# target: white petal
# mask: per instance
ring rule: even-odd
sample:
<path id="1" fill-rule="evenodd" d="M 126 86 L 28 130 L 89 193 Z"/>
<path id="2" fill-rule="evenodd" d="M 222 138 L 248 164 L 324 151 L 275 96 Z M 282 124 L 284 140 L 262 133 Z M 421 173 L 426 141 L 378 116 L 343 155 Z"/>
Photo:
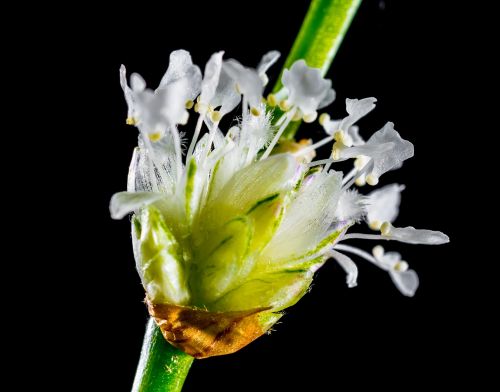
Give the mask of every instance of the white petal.
<path id="1" fill-rule="evenodd" d="M 212 99 L 210 103 L 214 108 L 220 107 L 220 112 L 222 116 L 229 112 L 233 110 L 239 103 L 241 99 L 241 95 L 236 90 L 235 80 L 231 78 L 227 72 L 223 67 L 221 71 L 217 88 L 215 94 Z"/>
<path id="2" fill-rule="evenodd" d="M 135 92 L 143 92 L 146 87 L 146 83 L 145 81 L 140 74 L 136 73 L 133 73 L 130 78 L 131 89 Z"/>
<path id="3" fill-rule="evenodd" d="M 333 171 L 328 172 L 315 173 L 304 180 L 296 196 L 289 204 L 285 215 L 274 237 L 264 251 L 262 257 L 271 260 L 278 260 L 303 254 L 308 250 L 315 247 L 328 233 L 329 228 L 335 219 L 335 212 L 341 191 L 342 174 Z"/>
<path id="4" fill-rule="evenodd" d="M 215 94 L 216 90 L 218 84 L 222 66 L 222 57 L 225 52 L 221 51 L 213 54 L 207 63 L 205 68 L 204 77 L 202 83 L 200 101 L 206 104 L 210 104 L 212 99 Z"/>
<path id="5" fill-rule="evenodd" d="M 404 185 L 394 184 L 390 184 L 374 191 L 367 195 L 367 202 L 366 206 L 367 216 L 367 220 L 369 223 L 378 222 L 381 224 L 387 221 L 393 223 L 397 216 L 398 216 L 401 197 L 401 191 L 405 189 Z"/>
<path id="6" fill-rule="evenodd" d="M 153 203 L 163 197 L 162 194 L 147 192 L 137 192 L 133 193 L 127 192 L 120 192 L 113 195 L 111 199 L 110 206 L 110 211 L 112 219 L 122 219 L 125 215 L 138 209 Z"/>
<path id="7" fill-rule="evenodd" d="M 285 70 L 282 77 L 282 82 L 285 88 L 288 92 L 288 101 L 293 105 L 300 109 L 304 115 L 313 114 L 318 108 L 323 107 L 334 99 L 334 92 L 331 86 L 331 80 L 324 79 L 321 75 L 321 71 L 316 68 L 308 67 L 304 60 L 297 60 L 289 70 Z"/>
<path id="8" fill-rule="evenodd" d="M 246 98 L 251 106 L 255 107 L 258 106 L 261 101 L 264 86 L 262 81 L 256 70 L 245 67 L 233 58 L 223 62 L 223 66 L 228 75 L 234 80 L 239 90 Z"/>
<path id="9" fill-rule="evenodd" d="M 397 252 L 386 252 L 388 253 L 383 253 L 379 257 L 378 254 L 375 258 L 376 261 L 378 266 L 383 269 L 387 271 L 395 270 L 394 269 L 394 268 L 402 259 L 401 255 Z"/>
<path id="10" fill-rule="evenodd" d="M 259 75 L 265 74 L 270 67 L 278 60 L 280 56 L 280 52 L 276 51 L 270 51 L 264 55 L 259 63 L 257 67 L 257 71 Z"/>
<path id="11" fill-rule="evenodd" d="M 176 50 L 171 53 L 170 56 L 168 69 L 160 82 L 158 89 L 162 89 L 171 84 L 182 79 L 186 79 L 185 90 L 182 99 L 184 100 L 183 105 L 188 100 L 193 100 L 200 93 L 201 79 L 202 79 L 199 67 L 193 64 L 189 52 L 182 50 Z"/>
<path id="12" fill-rule="evenodd" d="M 130 118 L 134 117 L 134 102 L 133 95 L 132 91 L 128 85 L 126 77 L 126 69 L 124 65 L 121 65 L 120 70 L 120 84 L 124 93 L 124 96 L 127 104 L 128 110 L 128 115 L 126 115 Z"/>
<path id="13" fill-rule="evenodd" d="M 347 131 L 360 119 L 366 115 L 376 107 L 375 102 L 377 102 L 377 99 L 373 97 L 370 97 L 359 100 L 357 99 L 346 99 L 346 110 L 349 115 L 343 119 L 340 125 L 340 129 Z"/>
<path id="14" fill-rule="evenodd" d="M 351 138 L 354 146 L 358 146 L 364 144 L 365 142 L 363 138 L 359 135 L 359 127 L 357 126 L 351 126 L 348 130 L 348 134 Z"/>
<path id="15" fill-rule="evenodd" d="M 391 227 L 389 234 L 386 237 L 390 239 L 412 244 L 416 244 L 437 245 L 444 244 L 449 242 L 449 237 L 442 232 L 422 229 L 416 229 L 410 226 L 409 227 L 401 228 Z"/>
<path id="16" fill-rule="evenodd" d="M 403 295 L 413 297 L 419 285 L 419 281 L 417 273 L 413 270 L 408 270 L 403 272 L 393 271 L 390 271 L 390 275 L 395 285 Z"/>
<path id="17" fill-rule="evenodd" d="M 401 167 L 404 160 L 411 158 L 414 154 L 414 148 L 412 143 L 401 138 L 398 132 L 394 130 L 394 125 L 392 122 L 388 122 L 382 129 L 377 132 L 367 141 L 366 145 L 370 145 L 372 146 L 390 143 L 394 144 L 390 151 L 374 156 L 374 168 L 372 172 L 376 177 L 379 177 L 386 172 Z M 362 154 L 366 156 L 370 154 Z"/>
<path id="18" fill-rule="evenodd" d="M 325 95 L 321 101 L 319 103 L 317 109 L 321 109 L 329 105 L 334 101 L 336 97 L 336 91 L 330 88 L 331 89 L 328 89 Z"/>
<path id="19" fill-rule="evenodd" d="M 356 287 L 357 285 L 358 269 L 355 263 L 347 256 L 332 249 L 331 255 L 339 264 L 343 268 L 347 275 L 346 281 L 349 288 Z"/>

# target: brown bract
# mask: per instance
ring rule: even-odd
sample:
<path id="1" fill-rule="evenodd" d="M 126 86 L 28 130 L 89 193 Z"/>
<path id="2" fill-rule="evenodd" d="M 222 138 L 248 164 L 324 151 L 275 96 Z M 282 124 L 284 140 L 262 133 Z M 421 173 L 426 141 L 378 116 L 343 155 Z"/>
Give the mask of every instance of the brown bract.
<path id="1" fill-rule="evenodd" d="M 263 313 L 271 308 L 258 308 L 244 311 L 222 312 L 212 312 L 188 307 L 166 304 L 154 304 L 146 297 L 146 302 L 150 314 L 155 320 L 166 340 L 174 346 L 196 358 L 203 358 L 234 353 L 266 332 L 270 325 L 264 321 Z"/>

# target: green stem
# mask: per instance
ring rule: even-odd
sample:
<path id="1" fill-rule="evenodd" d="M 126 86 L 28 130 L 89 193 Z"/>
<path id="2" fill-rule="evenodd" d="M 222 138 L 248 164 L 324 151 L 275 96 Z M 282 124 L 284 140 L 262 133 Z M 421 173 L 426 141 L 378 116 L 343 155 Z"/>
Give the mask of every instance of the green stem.
<path id="1" fill-rule="evenodd" d="M 140 358 L 132 390 L 132 392 L 180 392 L 194 358 L 172 346 L 165 340 L 152 318 L 148 322 L 147 326 Z"/>
<path id="2" fill-rule="evenodd" d="M 304 59 L 309 66 L 321 69 L 322 75 L 326 74 L 350 24 L 362 0 L 313 0 L 308 11 L 297 37 L 289 54 L 276 84 L 273 89 L 273 93 L 278 91 L 282 88 L 281 77 L 284 70 L 290 68 L 293 63 L 300 59 Z M 290 124 L 283 137 L 292 139 L 300 125 L 300 120 Z"/>

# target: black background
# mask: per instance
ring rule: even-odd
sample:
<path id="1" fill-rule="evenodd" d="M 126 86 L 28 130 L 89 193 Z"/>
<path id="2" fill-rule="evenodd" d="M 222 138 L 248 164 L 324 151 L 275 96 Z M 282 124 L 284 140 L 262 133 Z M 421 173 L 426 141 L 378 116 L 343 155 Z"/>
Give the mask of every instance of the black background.
<path id="1" fill-rule="evenodd" d="M 458 371 L 463 362 L 469 339 L 459 330 L 464 319 L 463 284 L 456 273 L 465 270 L 461 227 L 458 213 L 463 197 L 457 190 L 457 155 L 463 153 L 459 143 L 467 131 L 462 120 L 467 114 L 455 101 L 463 91 L 457 75 L 456 17 L 446 8 L 433 5 L 432 13 L 422 1 L 364 0 L 328 74 L 337 93 L 337 101 L 328 109 L 334 118 L 344 116 L 344 98 L 378 97 L 377 109 L 359 123 L 366 136 L 392 120 L 402 136 L 414 143 L 416 154 L 401 170 L 384 175 L 381 185 L 395 182 L 406 183 L 398 225 L 441 230 L 451 236 L 451 244 L 435 247 L 387 244 L 385 249 L 398 250 L 419 274 L 421 285 L 414 299 L 401 296 L 386 273 L 360 260 L 358 288 L 347 289 L 343 270 L 331 261 L 318 272 L 312 289 L 296 306 L 290 308 L 270 336 L 264 336 L 234 355 L 195 361 L 185 385 L 185 391 L 297 390 L 299 384 L 308 384 L 310 390 L 342 390 L 367 382 L 371 388 L 437 387 L 466 380 L 468 373 Z M 210 54 L 221 49 L 248 66 L 257 64 L 262 54 L 274 48 L 285 54 L 269 76 L 275 79 L 308 7 L 308 1 L 197 4 L 193 2 L 169 2 L 162 7 L 152 3 L 138 4 L 131 8 L 122 7 L 109 13 L 99 7 L 68 10 L 54 39 L 61 40 L 59 74 L 65 87 L 62 93 L 64 115 L 72 119 L 70 131 L 57 124 L 54 141 L 65 134 L 64 142 L 52 146 L 71 167 L 72 174 L 62 182 L 71 195 L 58 201 L 65 241 L 58 245 L 64 252 L 56 257 L 58 283 L 49 287 L 55 294 L 70 293 L 74 307 L 61 306 L 56 319 L 66 325 L 64 334 L 49 343 L 68 348 L 59 365 L 74 365 L 73 374 L 89 390 L 128 391 L 133 379 L 148 313 L 142 302 L 144 294 L 135 270 L 130 241 L 130 226 L 127 219 L 116 222 L 109 219 L 108 204 L 112 194 L 125 189 L 128 166 L 137 138 L 136 129 L 125 126 L 126 108 L 118 78 L 119 65 L 125 64 L 129 72 L 140 72 L 152 87 L 157 84 L 166 68 L 170 51 L 181 48 L 188 49 L 202 69 Z M 307 126 L 302 133 L 320 137 L 317 126 Z M 67 46 L 61 36 L 75 32 Z M 59 147 L 70 141 L 72 150 Z"/>

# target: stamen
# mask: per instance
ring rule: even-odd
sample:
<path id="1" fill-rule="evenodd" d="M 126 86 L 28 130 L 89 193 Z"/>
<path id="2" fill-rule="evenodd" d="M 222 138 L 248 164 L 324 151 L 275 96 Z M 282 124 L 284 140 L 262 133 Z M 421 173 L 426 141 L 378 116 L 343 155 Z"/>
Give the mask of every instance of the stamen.
<path id="1" fill-rule="evenodd" d="M 294 120 L 294 122 L 302 120 L 303 115 L 300 109 L 298 109 L 292 119 L 293 122 Z"/>
<path id="2" fill-rule="evenodd" d="M 317 119 L 318 115 L 318 114 L 315 110 L 315 112 L 305 115 L 303 117 L 304 122 L 308 123 L 312 123 L 313 122 Z"/>
<path id="3" fill-rule="evenodd" d="M 318 121 L 320 125 L 324 126 L 325 123 L 330 120 L 330 115 L 327 113 L 323 113 L 319 116 L 319 120 Z"/>
<path id="4" fill-rule="evenodd" d="M 206 114 L 208 110 L 208 106 L 205 104 L 201 102 L 199 102 L 195 104 L 194 107 L 195 112 L 202 114 Z"/>
<path id="5" fill-rule="evenodd" d="M 332 155 L 331 155 L 333 160 L 336 161 L 340 159 L 340 155 L 343 148 L 343 146 L 341 142 L 338 142 L 334 144 L 332 150 Z"/>
<path id="6" fill-rule="evenodd" d="M 393 268 L 397 271 L 399 272 L 403 272 L 407 270 L 408 270 L 409 266 L 407 262 L 403 260 L 400 260 L 395 264 Z"/>
<path id="7" fill-rule="evenodd" d="M 357 157 L 354 162 L 354 166 L 357 170 L 361 170 L 368 162 L 370 159 L 369 157 L 362 155 L 361 155 Z"/>
<path id="8" fill-rule="evenodd" d="M 365 185 L 366 185 L 366 180 L 365 176 L 361 176 L 357 178 L 356 177 L 355 184 L 360 187 L 361 187 Z"/>
<path id="9" fill-rule="evenodd" d="M 188 108 L 188 110 L 193 108 L 194 104 L 195 103 L 191 100 L 187 100 L 189 101 L 186 101 L 185 106 L 187 110 Z"/>
<path id="10" fill-rule="evenodd" d="M 384 248 L 380 245 L 376 245 L 372 250 L 372 253 L 375 258 L 379 258 L 383 257 L 383 256 L 385 252 Z"/>
<path id="11" fill-rule="evenodd" d="M 371 173 L 366 176 L 366 183 L 367 183 L 372 186 L 374 186 L 378 184 L 379 180 L 379 178 L 372 173 Z"/>
<path id="12" fill-rule="evenodd" d="M 222 116 L 220 112 L 215 110 L 213 111 L 212 112 L 210 117 L 213 123 L 218 122 L 221 120 Z"/>
<path id="13" fill-rule="evenodd" d="M 380 230 L 382 235 L 386 236 L 390 235 L 391 229 L 392 231 L 392 226 L 390 222 L 385 222 L 381 225 Z"/>
<path id="14" fill-rule="evenodd" d="M 135 118 L 131 117 L 128 117 L 126 120 L 126 124 L 129 125 L 136 125 L 137 122 Z"/>
<path id="15" fill-rule="evenodd" d="M 267 102 L 269 106 L 274 107 L 278 104 L 278 102 L 276 96 L 274 94 L 270 93 L 267 97 Z"/>
<path id="16" fill-rule="evenodd" d="M 250 110 L 251 114 L 256 117 L 260 116 L 261 112 L 260 110 L 255 107 L 252 107 Z"/>
<path id="17" fill-rule="evenodd" d="M 381 221 L 375 220 L 373 221 L 368 223 L 369 228 L 375 231 L 379 231 L 381 229 L 382 223 Z"/>
<path id="18" fill-rule="evenodd" d="M 322 159 L 324 160 L 319 160 L 311 162 L 307 164 L 308 167 L 312 167 L 325 164 L 331 163 L 334 161 L 331 159 Z"/>
<path id="19" fill-rule="evenodd" d="M 295 156 L 306 154 L 328 143 L 333 140 L 333 136 L 329 136 L 314 144 L 310 145 L 299 151 L 293 154 Z"/>
<path id="20" fill-rule="evenodd" d="M 291 106 L 288 100 L 284 99 L 280 101 L 279 106 L 281 110 L 285 112 L 289 110 L 290 110 Z"/>
<path id="21" fill-rule="evenodd" d="M 158 132 L 154 133 L 148 134 L 149 139 L 154 142 L 156 142 L 161 139 L 162 135 L 160 132 Z"/>

